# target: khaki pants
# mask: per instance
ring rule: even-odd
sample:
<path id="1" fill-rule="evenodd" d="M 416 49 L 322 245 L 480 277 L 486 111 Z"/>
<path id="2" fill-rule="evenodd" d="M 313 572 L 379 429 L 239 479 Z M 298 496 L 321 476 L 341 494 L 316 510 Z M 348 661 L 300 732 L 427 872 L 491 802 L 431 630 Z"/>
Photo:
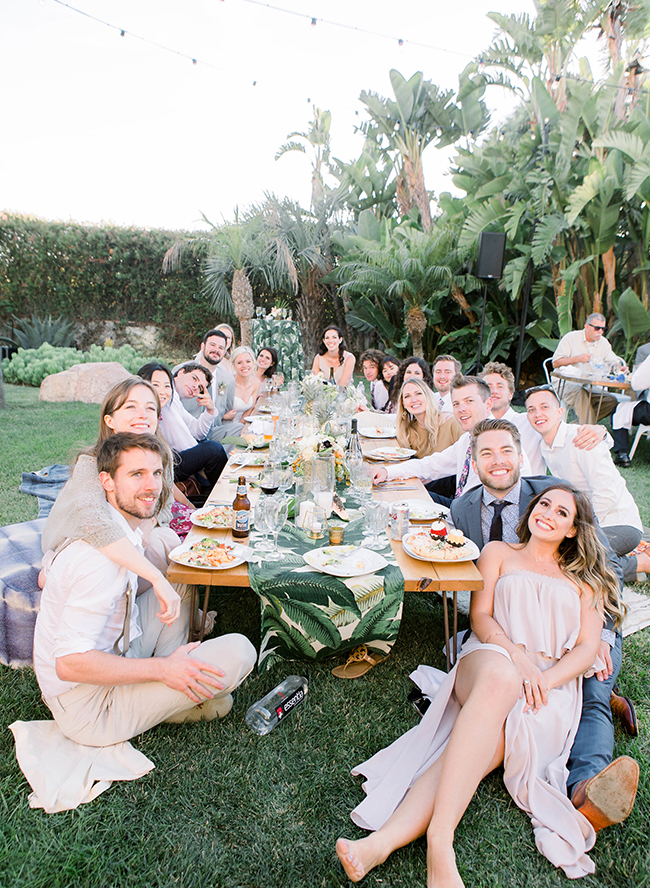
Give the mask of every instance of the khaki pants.
<path id="1" fill-rule="evenodd" d="M 562 399 L 566 404 L 573 408 L 581 424 L 595 424 L 598 420 L 611 414 L 616 408 L 618 403 L 615 397 L 607 392 L 603 394 L 601 406 L 597 418 L 596 413 L 600 399 L 600 392 L 595 392 L 590 396 L 588 390 L 574 383 L 567 383 L 563 388 Z"/>
<path id="2" fill-rule="evenodd" d="M 147 682 L 111 687 L 81 684 L 47 702 L 60 729 L 70 739 L 87 746 L 107 746 L 127 740 L 180 713 L 194 709 L 196 705 L 182 692 L 171 689 L 161 682 Z M 170 626 L 165 626 L 155 615 L 160 606 L 151 589 L 136 598 L 139 611 L 138 621 L 144 633 L 131 643 L 127 656 L 141 658 L 168 655 L 187 642 L 189 622 L 189 595 L 183 599 L 180 617 Z M 203 643 L 189 655 L 217 666 L 227 674 L 219 680 L 224 684 L 224 690 L 215 692 L 215 698 L 226 697 L 248 676 L 257 660 L 255 648 L 246 637 L 238 634 L 229 634 Z"/>

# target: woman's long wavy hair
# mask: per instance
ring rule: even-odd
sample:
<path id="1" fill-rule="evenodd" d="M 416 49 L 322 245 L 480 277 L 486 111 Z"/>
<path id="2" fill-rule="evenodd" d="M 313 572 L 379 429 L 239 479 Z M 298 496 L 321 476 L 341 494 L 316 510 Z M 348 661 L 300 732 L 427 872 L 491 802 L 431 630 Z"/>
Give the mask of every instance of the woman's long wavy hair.
<path id="1" fill-rule="evenodd" d="M 402 361 L 398 373 L 392 378 L 393 386 L 391 390 L 391 397 L 386 409 L 392 412 L 396 407 L 398 398 L 404 383 L 404 374 L 410 365 L 415 364 L 421 367 L 424 381 L 432 392 L 434 387 L 432 374 L 428 364 L 425 360 L 416 356 L 412 356 Z"/>
<path id="2" fill-rule="evenodd" d="M 139 386 L 145 387 L 153 394 L 157 407 L 157 413 L 160 417 L 160 403 L 156 389 L 147 381 L 137 376 L 133 376 L 119 382 L 107 393 L 101 406 L 99 431 L 98 438 L 94 446 L 83 451 L 82 453 L 96 458 L 100 447 L 103 442 L 115 433 L 105 422 L 105 416 L 112 416 L 114 412 L 124 405 L 133 389 Z M 167 503 L 172 497 L 173 455 L 166 440 L 157 426 L 154 435 L 163 445 L 163 480 L 161 493 L 156 510 L 157 515 Z"/>
<path id="3" fill-rule="evenodd" d="M 581 588 L 587 585 L 594 593 L 593 604 L 603 616 L 610 615 L 617 627 L 621 625 L 626 609 L 620 597 L 618 578 L 607 562 L 607 553 L 595 530 L 595 518 L 592 506 L 588 496 L 568 483 L 556 483 L 543 490 L 532 499 L 520 520 L 517 530 L 520 541 L 525 545 L 531 538 L 529 519 L 532 511 L 541 499 L 552 490 L 561 490 L 570 494 L 575 502 L 576 512 L 574 523 L 576 534 L 572 537 L 566 537 L 560 542 L 557 552 L 557 561 L 561 571 Z"/>
<path id="4" fill-rule="evenodd" d="M 336 325 L 328 325 L 323 331 L 319 348 L 319 353 L 321 356 L 327 354 L 328 350 L 323 341 L 324 335 L 330 330 L 334 330 L 342 341 L 339 344 L 339 364 L 342 365 L 344 361 L 345 345 L 343 332 Z"/>
<path id="5" fill-rule="evenodd" d="M 423 424 L 428 434 L 428 448 L 426 452 L 418 453 L 418 457 L 426 456 L 435 451 L 437 445 L 439 432 L 442 422 L 442 416 L 435 403 L 433 393 L 427 384 L 418 378 L 410 378 L 404 383 L 399 391 L 396 416 L 396 435 L 398 443 L 401 447 L 412 447 L 416 444 L 418 439 L 415 432 L 419 424 L 417 418 L 409 413 L 403 402 L 403 393 L 405 386 L 411 384 L 418 385 L 421 389 L 426 407 Z"/>

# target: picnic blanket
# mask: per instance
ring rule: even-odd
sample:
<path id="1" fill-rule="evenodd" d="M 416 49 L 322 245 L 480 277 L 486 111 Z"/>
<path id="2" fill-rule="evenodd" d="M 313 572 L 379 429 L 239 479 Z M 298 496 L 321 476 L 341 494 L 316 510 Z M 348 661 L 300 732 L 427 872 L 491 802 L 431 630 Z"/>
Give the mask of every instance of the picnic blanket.
<path id="1" fill-rule="evenodd" d="M 34 472 L 23 472 L 20 488 L 21 492 L 37 496 L 39 508 L 38 518 L 46 518 L 49 514 L 55 500 L 69 478 L 71 470 L 68 465 L 55 464 Z"/>
<path id="2" fill-rule="evenodd" d="M 386 567 L 372 574 L 346 579 L 341 579 L 315 570 L 305 563 L 303 555 L 310 550 L 328 545 L 327 539 L 314 541 L 292 523 L 287 523 L 277 539 L 285 554 L 283 561 L 273 562 L 249 563 L 249 582 L 261 601 L 261 641 L 258 668 L 261 673 L 280 660 L 304 659 L 317 661 L 343 653 L 364 643 L 370 648 L 388 654 L 397 639 L 401 620 L 404 596 L 404 579 L 388 541 L 385 549 L 379 553 L 389 562 Z M 364 519 L 357 518 L 345 526 L 345 544 L 363 545 Z"/>
<path id="3" fill-rule="evenodd" d="M 42 560 L 41 539 L 45 519 L 41 518 L 28 522 L 0 527 L 0 664 L 19 667 L 32 664 L 33 637 L 35 624 L 40 602 L 41 593 L 37 582 Z"/>

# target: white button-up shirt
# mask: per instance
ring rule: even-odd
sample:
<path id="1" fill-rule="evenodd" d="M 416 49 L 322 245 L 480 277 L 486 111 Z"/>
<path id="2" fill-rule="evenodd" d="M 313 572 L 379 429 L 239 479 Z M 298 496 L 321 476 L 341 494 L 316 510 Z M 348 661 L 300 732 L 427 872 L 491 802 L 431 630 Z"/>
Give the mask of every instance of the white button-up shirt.
<path id="1" fill-rule="evenodd" d="M 34 644 L 34 666 L 39 684 L 46 699 L 51 699 L 75 687 L 77 683 L 60 680 L 56 673 L 56 659 L 71 654 L 96 650 L 112 653 L 114 644 L 123 632 L 126 609 L 126 591 L 130 583 L 136 586 L 138 576 L 116 564 L 84 541 L 79 540 L 71 543 L 56 556 L 48 570 L 35 629 Z M 109 504 L 112 519 L 123 528 L 127 539 L 142 551 L 142 535 L 139 529 L 134 531 L 122 515 Z M 134 601 L 130 624 L 130 640 L 142 635 L 137 621 L 138 608 Z"/>
<path id="2" fill-rule="evenodd" d="M 562 337 L 553 356 L 553 361 L 560 358 L 571 357 L 576 357 L 583 354 L 588 354 L 590 358 L 602 360 L 606 365 L 610 366 L 620 360 L 613 351 L 610 344 L 603 335 L 596 341 L 588 342 L 584 329 L 571 331 Z M 588 365 L 579 363 L 561 366 L 557 368 L 558 372 L 568 376 L 585 376 L 589 369 Z"/>
<path id="3" fill-rule="evenodd" d="M 211 414 L 204 410 L 198 419 L 189 413 L 182 404 L 178 392 L 175 391 L 173 399 L 162 408 L 159 426 L 162 433 L 172 449 L 180 453 L 196 446 L 197 442 L 205 438 L 216 416 Z"/>
<path id="4" fill-rule="evenodd" d="M 564 479 L 589 496 L 601 526 L 628 525 L 642 530 L 642 525 L 638 508 L 622 477 L 614 465 L 606 442 L 599 443 L 592 450 L 586 451 L 572 445 L 578 430 L 578 425 L 561 422 L 551 446 L 542 441 L 541 450 L 545 461 L 552 475 Z"/>
<path id="5" fill-rule="evenodd" d="M 455 475 L 458 484 L 461 477 L 470 443 L 470 432 L 465 432 L 454 444 L 440 452 L 434 453 L 421 459 L 413 459 L 394 465 L 385 465 L 388 475 L 388 479 L 415 477 L 420 478 L 424 483 Z M 482 483 L 474 470 L 470 459 L 468 478 L 462 490 L 465 492 Z M 524 462 L 521 474 L 528 477 L 532 474 L 530 463 L 524 452 Z"/>

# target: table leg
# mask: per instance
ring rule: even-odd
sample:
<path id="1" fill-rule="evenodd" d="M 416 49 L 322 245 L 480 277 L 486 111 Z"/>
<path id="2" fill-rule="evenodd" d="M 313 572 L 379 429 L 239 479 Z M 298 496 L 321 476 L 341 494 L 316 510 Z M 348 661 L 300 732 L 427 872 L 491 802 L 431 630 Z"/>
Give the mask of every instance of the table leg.
<path id="1" fill-rule="evenodd" d="M 453 592 L 453 626 L 454 640 L 453 644 L 454 648 L 453 655 L 453 664 L 455 665 L 457 661 L 457 637 L 458 631 L 457 624 L 458 620 L 457 597 L 457 592 L 455 589 Z"/>
<path id="2" fill-rule="evenodd" d="M 449 672 L 451 667 L 450 656 L 450 646 L 449 623 L 447 604 L 447 592 L 443 590 L 442 592 L 443 600 L 444 621 L 445 641 L 445 647 L 447 666 L 447 672 Z"/>
<path id="3" fill-rule="evenodd" d="M 189 629 L 188 642 L 197 641 L 202 642 L 204 637 L 207 612 L 209 601 L 210 586 L 206 584 L 205 591 L 201 624 L 197 632 L 195 628 L 194 619 L 197 604 L 198 588 L 197 584 L 190 584 L 190 625 Z"/>

